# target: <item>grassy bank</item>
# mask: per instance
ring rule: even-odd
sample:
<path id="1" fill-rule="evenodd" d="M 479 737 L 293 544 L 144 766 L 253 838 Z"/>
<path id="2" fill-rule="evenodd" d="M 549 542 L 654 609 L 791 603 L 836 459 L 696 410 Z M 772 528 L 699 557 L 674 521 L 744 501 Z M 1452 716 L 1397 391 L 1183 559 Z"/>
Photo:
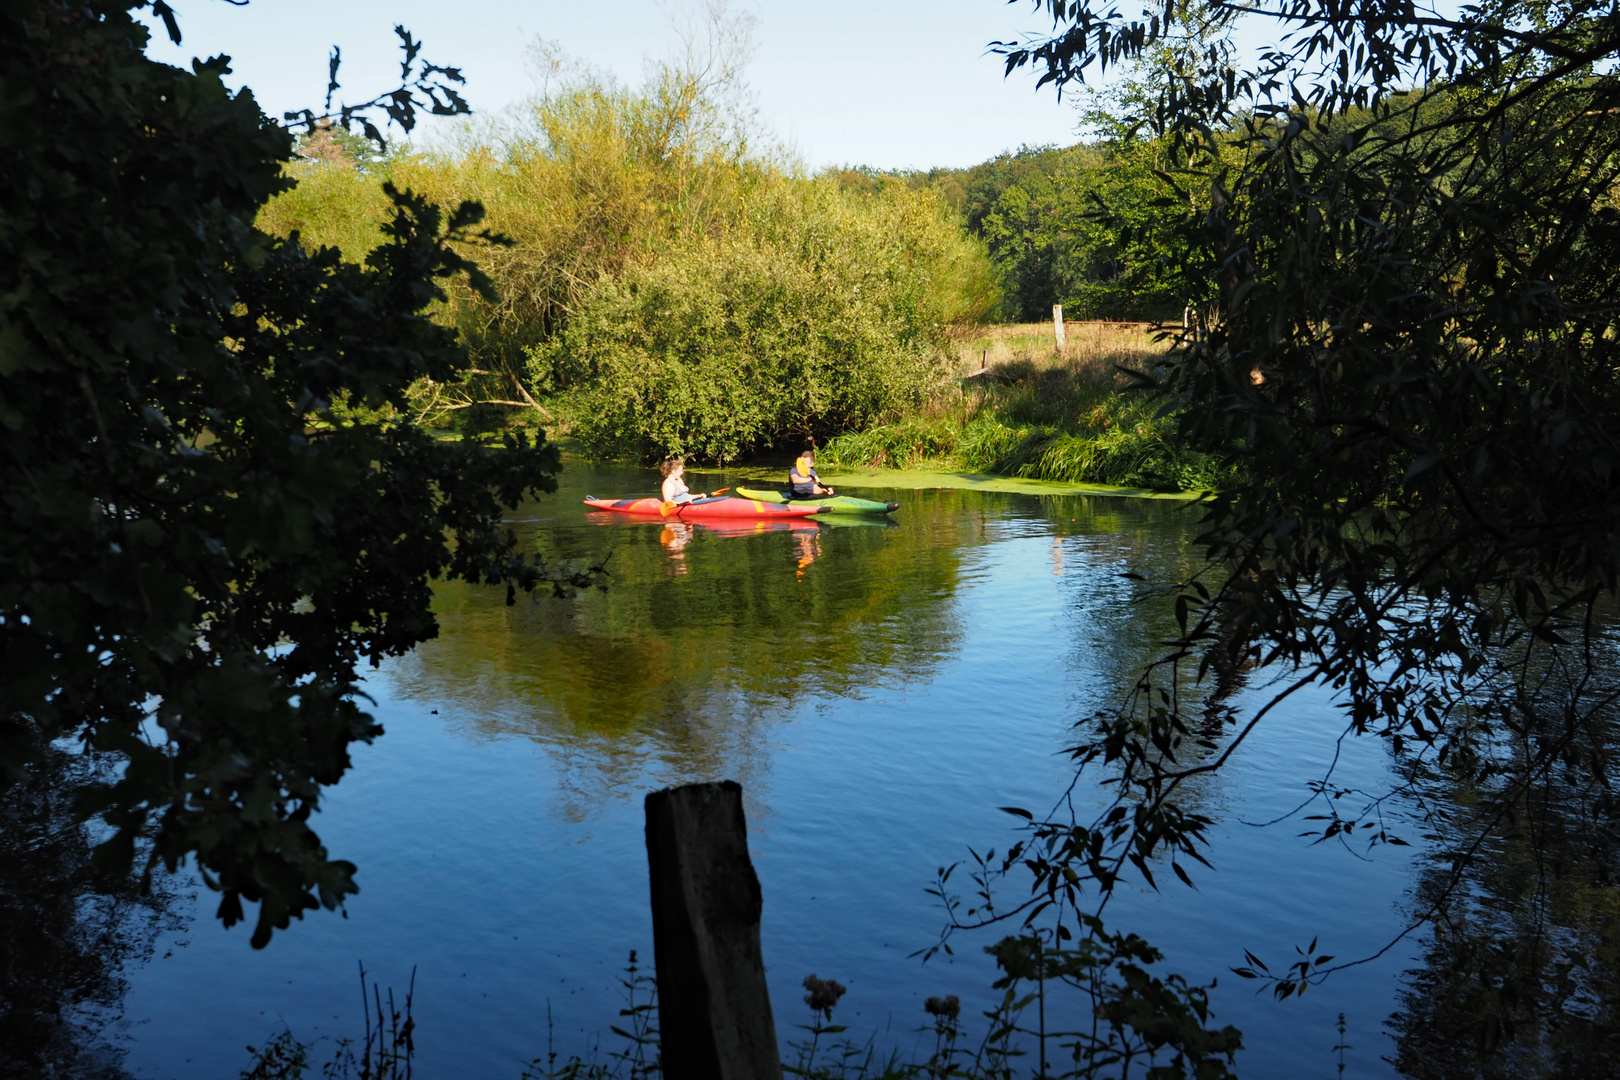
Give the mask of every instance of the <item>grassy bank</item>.
<path id="1" fill-rule="evenodd" d="M 818 455 L 824 465 L 847 468 L 923 468 L 993 473 L 1026 478 L 1190 491 L 1217 488 L 1226 476 L 1223 465 L 1210 457 L 1182 450 L 1174 442 L 1174 421 L 1156 416 L 1159 404 L 1131 389 L 1122 368 L 1147 370 L 1168 345 L 1154 341 L 1148 325 L 1129 323 L 1075 323 L 1068 325 L 1064 349 L 1057 349 L 1051 323 L 984 327 L 953 340 L 954 379 L 939 387 L 915 413 L 900 420 L 836 436 Z"/>

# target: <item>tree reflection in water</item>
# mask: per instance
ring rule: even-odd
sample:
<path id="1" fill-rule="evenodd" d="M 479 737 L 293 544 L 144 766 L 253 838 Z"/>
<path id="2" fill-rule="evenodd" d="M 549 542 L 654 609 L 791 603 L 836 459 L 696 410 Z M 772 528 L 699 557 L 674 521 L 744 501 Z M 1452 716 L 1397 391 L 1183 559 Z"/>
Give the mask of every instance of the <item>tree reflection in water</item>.
<path id="1" fill-rule="evenodd" d="M 171 899 L 160 880 L 144 891 L 138 879 L 109 881 L 93 866 L 90 834 L 75 818 L 73 801 L 94 767 L 84 756 L 55 750 L 25 782 L 7 787 L 0 797 L 0 1077 L 122 1077 L 121 1055 L 108 1030 L 117 1019 L 124 990 L 123 967 L 149 958 L 156 935 L 174 921 L 168 910 Z"/>
<path id="2" fill-rule="evenodd" d="M 1405 1075 L 1424 1080 L 1620 1077 L 1620 890 L 1614 877 L 1620 839 L 1597 823 L 1608 816 L 1601 804 L 1613 801 L 1614 791 L 1601 784 L 1574 785 L 1556 771 L 1536 773 L 1534 783 L 1517 791 L 1506 781 L 1493 788 L 1471 785 L 1457 778 L 1478 770 L 1478 760 L 1441 767 L 1411 765 L 1432 831 L 1428 866 L 1413 894 L 1413 916 L 1436 910 L 1423 968 L 1406 973 L 1400 1008 L 1389 1024 L 1398 1041 L 1397 1066 Z M 1606 757 L 1616 741 L 1612 723 L 1599 716 L 1579 736 L 1590 745 L 1570 750 Z M 1511 778 L 1526 757 L 1527 745 L 1475 745 L 1475 755 L 1502 755 L 1505 775 Z M 1459 875 L 1455 861 L 1493 817 L 1502 821 Z"/>
<path id="3" fill-rule="evenodd" d="M 953 608 L 963 554 L 976 540 L 953 498 L 929 511 L 928 542 L 894 543 L 899 533 L 885 522 L 780 522 L 696 523 L 611 519 L 537 529 L 531 539 L 555 558 L 608 559 L 609 589 L 560 600 L 549 596 L 507 607 L 496 591 L 445 584 L 435 594 L 442 634 L 388 670 L 395 694 L 433 702 L 480 736 L 524 736 L 562 747 L 572 756 L 562 775 L 570 817 L 636 780 L 654 759 L 681 777 L 734 776 L 752 791 L 769 771 L 761 737 L 768 726 L 807 692 L 839 696 L 925 680 L 961 638 Z"/>

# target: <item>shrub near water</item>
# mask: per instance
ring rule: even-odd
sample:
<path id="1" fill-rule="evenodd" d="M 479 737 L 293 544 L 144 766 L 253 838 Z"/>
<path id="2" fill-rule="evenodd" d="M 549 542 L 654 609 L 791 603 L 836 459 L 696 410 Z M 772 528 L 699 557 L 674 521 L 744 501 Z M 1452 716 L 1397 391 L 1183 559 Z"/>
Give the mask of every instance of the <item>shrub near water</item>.
<path id="1" fill-rule="evenodd" d="M 612 279 L 605 276 L 561 335 L 530 353 L 534 385 L 560 394 L 557 404 L 580 439 L 597 452 L 650 458 L 675 453 L 717 462 L 809 437 L 818 440 L 912 412 L 944 374 L 946 325 L 982 312 L 993 294 L 982 259 L 930 192 L 891 189 L 871 196 L 843 191 L 831 182 L 781 178 L 756 196 L 744 220 L 722 237 L 685 243 Z"/>
<path id="2" fill-rule="evenodd" d="M 450 283 L 436 317 L 456 327 L 478 363 L 459 384 L 418 384 L 411 410 L 418 421 L 476 427 L 493 413 L 565 427 L 597 452 L 619 456 L 682 454 L 715 461 L 809 435 L 820 437 L 904 414 L 941 378 L 945 325 L 976 319 L 998 302 L 989 261 L 935 192 L 900 188 L 861 193 L 801 175 L 753 124 L 742 67 L 751 48 L 749 19 L 716 7 L 704 26 L 689 28 L 672 59 L 650 66 L 645 82 L 633 87 L 570 61 L 550 44 L 536 49 L 541 92 L 497 121 L 464 129 L 452 144 L 365 163 L 332 153 L 292 166 L 299 185 L 268 205 L 260 223 L 272 233 L 299 232 L 306 244 L 334 244 L 356 260 L 378 242 L 383 178 L 439 201 L 478 200 L 507 244 L 468 243 L 463 250 L 496 284 L 497 300 Z"/>

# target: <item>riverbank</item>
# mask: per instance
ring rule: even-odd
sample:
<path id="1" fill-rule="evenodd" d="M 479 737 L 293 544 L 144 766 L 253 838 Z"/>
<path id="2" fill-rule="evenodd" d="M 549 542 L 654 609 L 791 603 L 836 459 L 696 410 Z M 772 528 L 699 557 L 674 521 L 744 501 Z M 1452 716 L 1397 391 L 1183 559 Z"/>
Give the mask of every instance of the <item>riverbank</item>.
<path id="1" fill-rule="evenodd" d="M 1159 415 L 1162 402 L 1134 388 L 1130 371 L 1150 371 L 1171 345 L 1150 323 L 1070 322 L 1064 347 L 1057 348 L 1052 323 L 987 325 L 956 333 L 939 368 L 944 377 L 909 412 L 883 423 L 835 435 L 820 446 L 817 465 L 829 481 L 868 488 L 964 488 L 1011 493 L 1080 494 L 1190 498 L 1226 486 L 1231 469 L 1209 455 L 1189 451 L 1178 445 L 1174 418 Z M 797 444 L 724 464 L 726 474 L 775 483 L 782 480 Z M 577 437 L 563 415 L 553 438 L 564 450 L 598 460 L 613 460 L 587 438 Z M 707 471 L 701 454 L 693 459 L 693 471 Z"/>
<path id="2" fill-rule="evenodd" d="M 1058 349 L 1051 323 L 1015 324 L 980 328 L 954 342 L 954 377 L 942 385 L 909 417 L 831 438 L 817 456 L 826 469 L 873 471 L 884 467 L 982 475 L 1182 494 L 1218 489 L 1228 478 L 1228 468 L 1216 459 L 1180 448 L 1175 439 L 1175 421 L 1159 414 L 1160 402 L 1133 389 L 1128 371 L 1149 371 L 1170 344 L 1147 323 L 1070 323 L 1064 347 Z"/>
<path id="3" fill-rule="evenodd" d="M 1160 500 L 1187 501 L 1202 497 L 1203 492 L 1171 491 L 1111 484 L 1022 478 L 974 472 L 923 469 L 830 467 L 818 470 L 829 484 L 837 488 L 895 490 L 970 490 L 979 492 L 1047 496 L 1105 496 Z M 723 469 L 725 477 L 776 485 L 783 483 L 784 467 L 749 466 Z"/>

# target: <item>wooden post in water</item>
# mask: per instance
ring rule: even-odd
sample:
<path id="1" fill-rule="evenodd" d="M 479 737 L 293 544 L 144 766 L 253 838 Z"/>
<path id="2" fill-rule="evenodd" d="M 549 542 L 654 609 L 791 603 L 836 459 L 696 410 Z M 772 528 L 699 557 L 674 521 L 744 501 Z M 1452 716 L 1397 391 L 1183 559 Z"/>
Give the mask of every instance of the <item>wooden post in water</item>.
<path id="1" fill-rule="evenodd" d="M 1053 304 L 1053 313 L 1056 347 L 1058 351 L 1062 351 L 1065 345 L 1066 337 L 1063 316 L 1063 309 L 1061 304 Z"/>
<path id="2" fill-rule="evenodd" d="M 669 1080 L 781 1080 L 783 1072 L 765 978 L 760 940 L 761 890 L 749 858 L 740 784 L 729 781 L 681 786 L 648 794 L 645 803 L 663 1075 Z"/>

